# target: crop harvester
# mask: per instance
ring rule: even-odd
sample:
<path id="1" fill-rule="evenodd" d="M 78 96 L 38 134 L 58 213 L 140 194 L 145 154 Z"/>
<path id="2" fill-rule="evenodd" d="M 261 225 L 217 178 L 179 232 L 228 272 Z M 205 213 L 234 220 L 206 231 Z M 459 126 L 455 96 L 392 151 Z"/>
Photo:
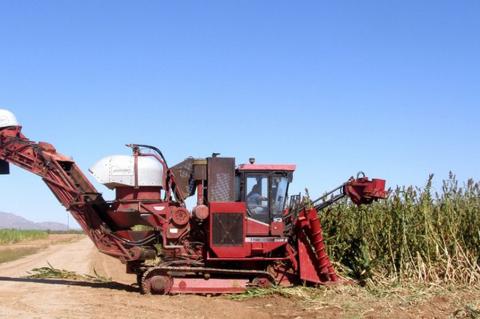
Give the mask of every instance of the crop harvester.
<path id="1" fill-rule="evenodd" d="M 188 158 L 173 166 L 169 166 L 162 152 L 154 146 L 128 143 L 129 155 L 117 155 L 105 157 L 92 166 L 89 171 L 98 182 L 115 191 L 115 199 L 106 201 L 70 157 L 61 154 L 49 143 L 32 141 L 25 136 L 13 113 L 2 109 L 0 113 L 0 172 L 8 175 L 10 163 L 39 176 L 59 201 L 71 214 L 100 251 L 121 261 L 125 266 L 128 273 L 136 274 L 139 290 L 144 294 L 211 294 L 240 293 L 252 287 L 288 286 L 298 284 L 325 285 L 341 281 L 334 268 L 326 251 L 319 213 L 343 198 L 348 197 L 355 205 L 367 204 L 386 197 L 385 180 L 367 178 L 363 173 L 351 178 L 338 187 L 314 201 L 296 194 L 288 198 L 288 191 L 296 166 L 289 164 L 257 164 L 252 157 L 247 164 L 236 165 L 235 158 L 221 157 L 215 153 L 206 158 Z M 191 209 L 187 207 L 186 199 L 195 195 L 191 201 L 195 203 Z"/>

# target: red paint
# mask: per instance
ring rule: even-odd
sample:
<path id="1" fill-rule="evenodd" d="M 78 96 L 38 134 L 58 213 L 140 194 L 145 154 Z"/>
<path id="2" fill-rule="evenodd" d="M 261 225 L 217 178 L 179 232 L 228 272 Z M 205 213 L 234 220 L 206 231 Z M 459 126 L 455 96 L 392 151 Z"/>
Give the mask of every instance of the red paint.
<path id="1" fill-rule="evenodd" d="M 387 194 L 387 191 L 385 191 L 385 187 L 386 181 L 381 179 L 372 179 L 370 182 L 367 177 L 364 177 L 349 181 L 345 187 L 345 192 L 351 199 L 356 205 L 363 204 L 368 204 L 372 202 L 377 199 L 386 198 Z"/>
<path id="2" fill-rule="evenodd" d="M 292 164 L 242 164 L 237 168 L 241 171 L 283 171 L 292 172 L 296 170 L 296 165 Z"/>
<path id="3" fill-rule="evenodd" d="M 271 235 L 276 236 L 283 236 L 285 227 L 285 224 L 282 222 L 272 222 L 270 228 Z"/>
<path id="4" fill-rule="evenodd" d="M 298 246 L 299 266 L 300 272 L 299 276 L 302 281 L 307 282 L 320 283 L 321 281 L 316 268 L 314 264 L 316 257 L 304 234 L 299 234 Z"/>
<path id="5" fill-rule="evenodd" d="M 124 187 L 119 187 L 115 189 L 116 193 L 116 198 L 118 201 L 141 200 L 155 200 L 160 201 L 160 193 L 161 187 L 144 187 L 140 188 Z"/>
<path id="6" fill-rule="evenodd" d="M 309 241 L 311 246 L 305 247 L 299 253 L 303 254 L 300 258 L 300 266 L 302 266 L 302 258 L 303 260 L 303 266 L 308 265 L 308 269 L 310 269 L 310 264 L 314 265 L 316 272 L 316 276 L 305 272 L 308 270 L 303 271 L 305 277 L 310 277 L 319 278 L 318 284 L 330 281 L 336 282 L 338 278 L 328 256 L 323 238 L 322 226 L 321 226 L 317 211 L 314 209 L 309 209 L 301 211 L 299 221 L 299 237 L 300 235 L 299 245 L 307 246 Z M 308 242 L 306 239 L 308 236 Z"/>
<path id="7" fill-rule="evenodd" d="M 222 293 L 241 293 L 245 291 L 247 287 L 249 281 L 245 279 L 216 279 L 212 278 L 208 279 L 196 278 L 173 278 L 173 285 L 170 290 L 170 293 L 195 294 Z"/>
<path id="8" fill-rule="evenodd" d="M 248 217 L 247 220 L 247 236 L 268 236 L 269 234 L 270 226 L 267 224 L 258 221 Z"/>
<path id="9" fill-rule="evenodd" d="M 198 220 L 202 220 L 202 221 L 207 219 L 209 215 L 209 210 L 207 206 L 202 204 L 197 206 L 193 208 L 193 214 Z"/>
<path id="10" fill-rule="evenodd" d="M 216 257 L 223 258 L 243 258 L 247 257 L 250 253 L 251 246 L 245 244 L 245 241 L 235 246 L 216 246 L 213 242 L 213 223 L 212 221 L 214 214 L 218 213 L 221 214 L 236 214 L 241 213 L 243 221 L 243 233 L 242 237 L 245 238 L 246 236 L 246 207 L 245 203 L 237 202 L 212 202 L 209 207 L 210 213 L 209 220 L 210 218 L 210 248 Z"/>

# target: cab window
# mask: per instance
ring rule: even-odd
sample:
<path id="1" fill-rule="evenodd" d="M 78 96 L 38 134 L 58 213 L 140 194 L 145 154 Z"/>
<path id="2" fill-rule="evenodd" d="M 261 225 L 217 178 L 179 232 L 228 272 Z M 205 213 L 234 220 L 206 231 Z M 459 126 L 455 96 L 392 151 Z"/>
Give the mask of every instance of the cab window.
<path id="1" fill-rule="evenodd" d="M 262 222 L 269 223 L 269 197 L 268 176 L 260 175 L 254 176 L 248 176 L 246 179 L 246 199 L 248 211 L 250 217 Z"/>
<path id="2" fill-rule="evenodd" d="M 288 177 L 274 176 L 272 179 L 272 214 L 273 219 L 277 218 L 281 218 L 282 216 L 286 201 L 288 186 Z"/>

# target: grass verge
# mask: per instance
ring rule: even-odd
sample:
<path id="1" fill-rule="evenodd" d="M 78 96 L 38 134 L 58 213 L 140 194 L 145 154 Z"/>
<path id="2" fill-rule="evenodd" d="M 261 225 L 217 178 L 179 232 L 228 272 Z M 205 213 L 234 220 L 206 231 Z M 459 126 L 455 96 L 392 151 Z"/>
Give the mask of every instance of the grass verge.
<path id="1" fill-rule="evenodd" d="M 42 248 L 40 247 L 19 247 L 21 248 L 9 249 L 11 248 L 7 249 L 0 250 L 0 264 L 2 263 L 11 261 L 19 259 L 25 256 L 33 254 L 37 252 Z"/>
<path id="2" fill-rule="evenodd" d="M 13 261 L 29 255 L 35 254 L 41 250 L 46 248 L 50 245 L 65 244 L 73 242 L 84 236 L 76 233 L 70 234 L 49 234 L 45 232 L 38 235 L 37 236 L 36 231 L 14 231 L 9 230 L 3 233 L 9 235 L 2 238 L 9 238 L 12 240 L 8 240 L 8 244 L 3 243 L 0 247 L 0 264 L 3 263 Z"/>
<path id="3" fill-rule="evenodd" d="M 0 229 L 0 244 L 10 244 L 28 240 L 33 240 L 44 239 L 48 238 L 48 231 L 32 230 L 27 230 L 5 229 Z"/>

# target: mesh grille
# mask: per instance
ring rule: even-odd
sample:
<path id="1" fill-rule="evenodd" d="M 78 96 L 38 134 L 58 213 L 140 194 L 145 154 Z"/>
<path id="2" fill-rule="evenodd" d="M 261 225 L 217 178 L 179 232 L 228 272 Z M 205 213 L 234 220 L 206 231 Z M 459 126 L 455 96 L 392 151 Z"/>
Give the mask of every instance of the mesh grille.
<path id="1" fill-rule="evenodd" d="M 243 213 L 213 213 L 212 237 L 214 246 L 243 246 Z"/>
<path id="2" fill-rule="evenodd" d="M 231 174 L 225 173 L 219 173 L 215 175 L 216 183 L 211 186 L 211 197 L 214 197 L 210 200 L 219 202 L 226 201 L 231 201 L 230 195 L 232 187 L 232 179 Z"/>
<path id="3" fill-rule="evenodd" d="M 225 202 L 234 201 L 234 186 L 235 166 L 235 162 L 234 158 L 221 158 L 218 157 L 214 158 L 208 158 L 208 200 L 211 202 Z"/>

